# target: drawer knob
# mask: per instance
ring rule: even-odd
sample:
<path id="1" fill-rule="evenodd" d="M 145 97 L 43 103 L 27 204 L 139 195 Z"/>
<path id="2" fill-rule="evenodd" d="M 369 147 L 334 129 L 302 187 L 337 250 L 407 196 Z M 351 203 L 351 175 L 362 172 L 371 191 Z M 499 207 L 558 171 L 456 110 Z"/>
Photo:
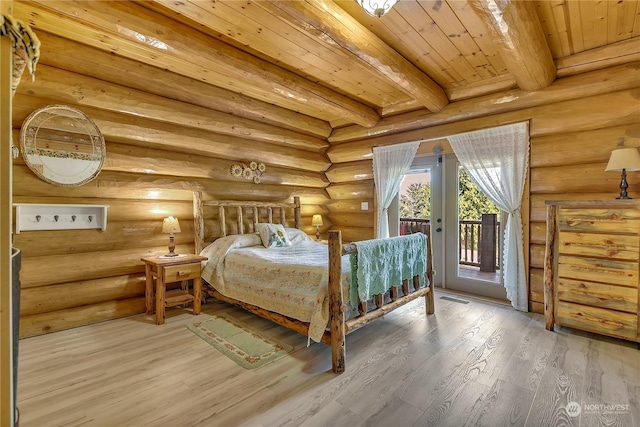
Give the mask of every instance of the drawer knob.
<path id="1" fill-rule="evenodd" d="M 190 271 L 178 271 L 177 275 L 179 276 L 188 275 L 190 274 Z"/>

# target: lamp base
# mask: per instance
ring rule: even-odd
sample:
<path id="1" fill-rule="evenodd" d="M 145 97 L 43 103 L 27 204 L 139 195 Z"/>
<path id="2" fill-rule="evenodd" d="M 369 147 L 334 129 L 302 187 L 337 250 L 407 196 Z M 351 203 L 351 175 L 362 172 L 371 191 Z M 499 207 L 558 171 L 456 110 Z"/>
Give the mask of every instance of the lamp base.
<path id="1" fill-rule="evenodd" d="M 619 185 L 620 191 L 620 196 L 615 199 L 630 199 L 632 198 L 628 197 L 627 192 L 628 184 L 626 176 L 626 169 L 622 169 L 621 180 L 620 187 Z"/>
<path id="2" fill-rule="evenodd" d="M 178 254 L 174 252 L 175 247 L 175 243 L 173 234 L 171 234 L 169 239 L 169 246 L 168 244 L 169 253 L 164 256 L 167 257 L 174 257 L 178 255 Z"/>
<path id="3" fill-rule="evenodd" d="M 320 241 L 320 237 L 319 226 L 316 226 L 316 241 Z"/>

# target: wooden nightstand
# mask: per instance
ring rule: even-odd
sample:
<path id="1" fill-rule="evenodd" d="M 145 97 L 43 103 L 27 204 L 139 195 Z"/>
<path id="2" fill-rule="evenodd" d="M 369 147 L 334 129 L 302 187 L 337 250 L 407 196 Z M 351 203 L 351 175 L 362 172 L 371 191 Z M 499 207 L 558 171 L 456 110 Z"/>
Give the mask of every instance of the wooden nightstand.
<path id="1" fill-rule="evenodd" d="M 206 262 L 207 258 L 192 254 L 169 258 L 155 256 L 140 258 L 145 263 L 146 283 L 145 295 L 146 299 L 146 314 L 153 314 L 155 304 L 156 312 L 156 324 L 160 325 L 164 323 L 165 308 L 193 302 L 193 315 L 200 314 L 202 285 L 201 272 L 201 260 Z M 182 282 L 193 279 L 193 295 L 182 289 L 166 291 L 166 284 L 174 282 Z"/>

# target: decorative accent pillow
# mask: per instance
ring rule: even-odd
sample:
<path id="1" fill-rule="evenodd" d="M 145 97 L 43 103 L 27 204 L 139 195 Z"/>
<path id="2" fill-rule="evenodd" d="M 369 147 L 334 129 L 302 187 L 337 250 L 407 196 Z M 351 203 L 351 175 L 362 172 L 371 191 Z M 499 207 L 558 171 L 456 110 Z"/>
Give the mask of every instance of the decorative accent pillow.
<path id="1" fill-rule="evenodd" d="M 263 244 L 267 248 L 292 246 L 291 241 L 288 239 L 287 234 L 282 224 L 262 223 L 257 223 L 257 229 Z"/>

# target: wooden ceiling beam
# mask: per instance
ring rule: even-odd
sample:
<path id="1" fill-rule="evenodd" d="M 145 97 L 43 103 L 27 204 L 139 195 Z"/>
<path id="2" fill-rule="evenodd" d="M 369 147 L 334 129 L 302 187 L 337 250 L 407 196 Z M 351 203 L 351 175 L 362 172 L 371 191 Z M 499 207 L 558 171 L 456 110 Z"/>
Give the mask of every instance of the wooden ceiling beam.
<path id="1" fill-rule="evenodd" d="M 499 46 L 502 58 L 521 89 L 533 91 L 549 86 L 556 79 L 556 68 L 541 25 L 536 13 L 534 3 L 530 1 L 502 0 L 469 0 L 469 4 L 493 35 L 496 42 Z"/>
<path id="2" fill-rule="evenodd" d="M 135 60 L 241 93 L 288 109 L 328 120 L 338 117 L 346 117 L 363 126 L 372 126 L 380 119 L 374 109 L 345 96 L 331 89 L 306 79 L 284 69 L 134 3 L 128 2 L 88 2 L 67 1 L 61 2 L 17 3 L 16 14 L 27 19 L 33 27 Z"/>
<path id="3" fill-rule="evenodd" d="M 263 1 L 258 4 L 269 11 L 276 17 L 283 20 L 298 29 L 330 44 L 339 46 L 355 61 L 363 63 L 411 97 L 415 98 L 430 111 L 440 111 L 449 101 L 443 89 L 429 77 L 382 41 L 354 18 L 332 1 L 318 0 L 308 0 L 304 1 Z"/>

